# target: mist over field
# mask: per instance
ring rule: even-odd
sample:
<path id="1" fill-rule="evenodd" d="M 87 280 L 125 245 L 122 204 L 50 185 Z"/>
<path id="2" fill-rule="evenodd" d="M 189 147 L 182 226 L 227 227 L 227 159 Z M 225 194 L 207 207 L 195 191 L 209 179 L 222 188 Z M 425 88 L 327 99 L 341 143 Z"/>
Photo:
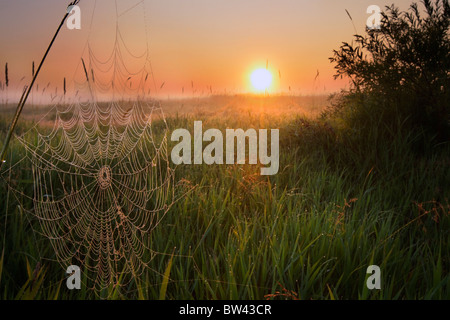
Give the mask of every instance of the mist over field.
<path id="1" fill-rule="evenodd" d="M 83 300 L 87 299 L 136 300 L 344 300 L 446 300 L 450 298 L 450 38 L 450 6 L 448 0 L 389 3 L 380 12 L 367 10 L 373 3 L 341 1 L 314 3 L 283 1 L 212 2 L 196 0 L 189 6 L 186 2 L 118 1 L 102 9 L 102 0 L 89 3 L 74 1 L 82 20 L 80 29 L 66 27 L 67 20 L 76 23 L 77 11 L 68 10 L 52 43 L 48 44 L 63 14 L 54 2 L 44 1 L 55 6 L 46 13 L 48 19 L 33 30 L 46 36 L 32 38 L 16 28 L 0 37 L 2 73 L 0 77 L 0 144 L 3 156 L 0 169 L 0 299 L 5 300 Z M 23 12 L 24 1 L 2 4 L 0 20 L 35 21 L 30 8 Z M 222 23 L 234 16 L 235 26 Z M 267 167 L 276 168 L 268 174 L 262 174 Z M 49 54 L 40 60 L 47 47 Z"/>

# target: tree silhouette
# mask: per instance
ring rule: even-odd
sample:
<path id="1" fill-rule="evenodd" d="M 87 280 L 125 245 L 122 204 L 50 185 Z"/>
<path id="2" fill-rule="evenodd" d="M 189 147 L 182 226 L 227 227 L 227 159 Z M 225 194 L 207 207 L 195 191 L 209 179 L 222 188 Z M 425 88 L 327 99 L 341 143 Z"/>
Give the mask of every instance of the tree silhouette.
<path id="1" fill-rule="evenodd" d="M 421 1 L 424 11 L 414 2 L 407 12 L 401 12 L 394 5 L 388 6 L 382 14 L 381 25 L 379 29 L 366 29 L 366 36 L 354 35 L 354 43 L 350 44 L 344 42 L 338 50 L 334 50 L 334 56 L 329 59 L 335 64 L 336 73 L 335 78 L 349 77 L 353 84 L 352 92 L 357 93 L 370 94 L 376 97 L 385 108 L 391 108 L 396 114 L 408 118 L 415 126 L 419 125 L 435 132 L 441 138 L 448 139 L 449 117 L 450 45 L 449 36 L 450 14 L 449 0 Z"/>

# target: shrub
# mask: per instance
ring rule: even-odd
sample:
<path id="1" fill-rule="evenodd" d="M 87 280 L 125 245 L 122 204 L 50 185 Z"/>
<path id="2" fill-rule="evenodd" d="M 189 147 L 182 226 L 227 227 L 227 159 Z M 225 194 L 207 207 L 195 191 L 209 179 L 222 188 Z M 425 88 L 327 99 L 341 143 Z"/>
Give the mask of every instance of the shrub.
<path id="1" fill-rule="evenodd" d="M 341 101 L 340 110 L 347 105 L 357 105 L 352 118 L 361 120 L 369 113 L 375 114 L 376 123 L 363 124 L 373 126 L 380 121 L 385 125 L 392 127 L 406 120 L 410 129 L 423 131 L 437 137 L 439 141 L 447 141 L 449 137 L 449 115 L 450 47 L 449 35 L 450 17 L 450 6 L 448 0 L 425 0 L 421 2 L 425 10 L 422 13 L 417 4 L 413 3 L 408 11 L 402 13 L 394 5 L 386 7 L 386 11 L 382 13 L 381 27 L 377 29 L 366 29 L 366 36 L 355 35 L 354 44 L 343 43 L 330 59 L 335 65 L 336 72 L 335 78 L 349 77 L 353 85 Z"/>

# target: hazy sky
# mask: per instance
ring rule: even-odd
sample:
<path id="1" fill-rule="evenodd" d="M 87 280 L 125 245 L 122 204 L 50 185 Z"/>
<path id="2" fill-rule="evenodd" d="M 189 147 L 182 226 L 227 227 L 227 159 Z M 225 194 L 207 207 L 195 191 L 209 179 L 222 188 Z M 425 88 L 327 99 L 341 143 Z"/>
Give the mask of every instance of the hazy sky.
<path id="1" fill-rule="evenodd" d="M 274 83 L 270 90 L 274 92 L 287 91 L 290 85 L 293 92 L 304 94 L 334 91 L 346 85 L 347 81 L 333 81 L 334 70 L 328 59 L 342 41 L 351 41 L 355 29 L 344 9 L 351 13 L 358 32 L 363 32 L 368 17 L 367 6 L 375 4 L 383 8 L 394 1 L 354 0 L 175 0 L 117 0 L 117 11 L 121 16 L 117 21 L 115 0 L 80 0 L 82 30 L 70 30 L 63 28 L 38 79 L 41 87 L 51 83 L 49 90 L 54 92 L 56 86 L 62 87 L 63 78 L 67 76 L 69 89 L 73 86 L 82 56 L 86 56 L 86 44 L 88 39 L 96 55 L 101 59 L 108 58 L 114 43 L 116 20 L 126 43 L 134 53 L 141 54 L 148 45 L 157 87 L 166 82 L 158 94 L 169 95 L 179 95 L 183 86 L 189 94 L 192 80 L 199 93 L 210 84 L 215 92 L 250 92 L 249 77 L 252 70 L 265 67 L 268 59 L 270 71 L 274 74 Z M 3 66 L 8 61 L 10 82 L 10 95 L 31 80 L 31 62 L 40 60 L 63 15 L 69 1 L 57 0 L 0 0 L 0 80 L 4 81 Z M 401 9 L 407 9 L 412 0 L 395 1 Z M 317 69 L 320 75 L 313 87 Z"/>

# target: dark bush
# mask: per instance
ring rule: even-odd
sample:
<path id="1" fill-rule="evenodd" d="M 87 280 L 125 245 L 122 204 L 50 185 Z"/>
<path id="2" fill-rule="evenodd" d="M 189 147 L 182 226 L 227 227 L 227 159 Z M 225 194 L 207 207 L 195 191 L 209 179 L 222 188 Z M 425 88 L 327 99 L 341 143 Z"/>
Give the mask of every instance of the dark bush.
<path id="1" fill-rule="evenodd" d="M 352 111 L 350 126 L 360 121 L 366 126 L 377 126 L 381 123 L 386 127 L 394 127 L 400 124 L 408 127 L 408 129 L 426 133 L 424 136 L 429 143 L 432 136 L 437 142 L 448 141 L 449 137 L 450 107 L 449 101 L 450 61 L 450 43 L 449 39 L 450 7 L 449 0 L 421 1 L 424 11 L 414 2 L 407 12 L 401 12 L 394 5 L 387 7 L 382 14 L 381 27 L 377 29 L 366 29 L 366 36 L 356 35 L 352 44 L 343 43 L 330 60 L 335 64 L 336 72 L 335 77 L 349 77 L 353 85 L 351 90 L 345 93 L 338 107 L 339 111 L 346 113 L 345 109 L 351 105 Z"/>

